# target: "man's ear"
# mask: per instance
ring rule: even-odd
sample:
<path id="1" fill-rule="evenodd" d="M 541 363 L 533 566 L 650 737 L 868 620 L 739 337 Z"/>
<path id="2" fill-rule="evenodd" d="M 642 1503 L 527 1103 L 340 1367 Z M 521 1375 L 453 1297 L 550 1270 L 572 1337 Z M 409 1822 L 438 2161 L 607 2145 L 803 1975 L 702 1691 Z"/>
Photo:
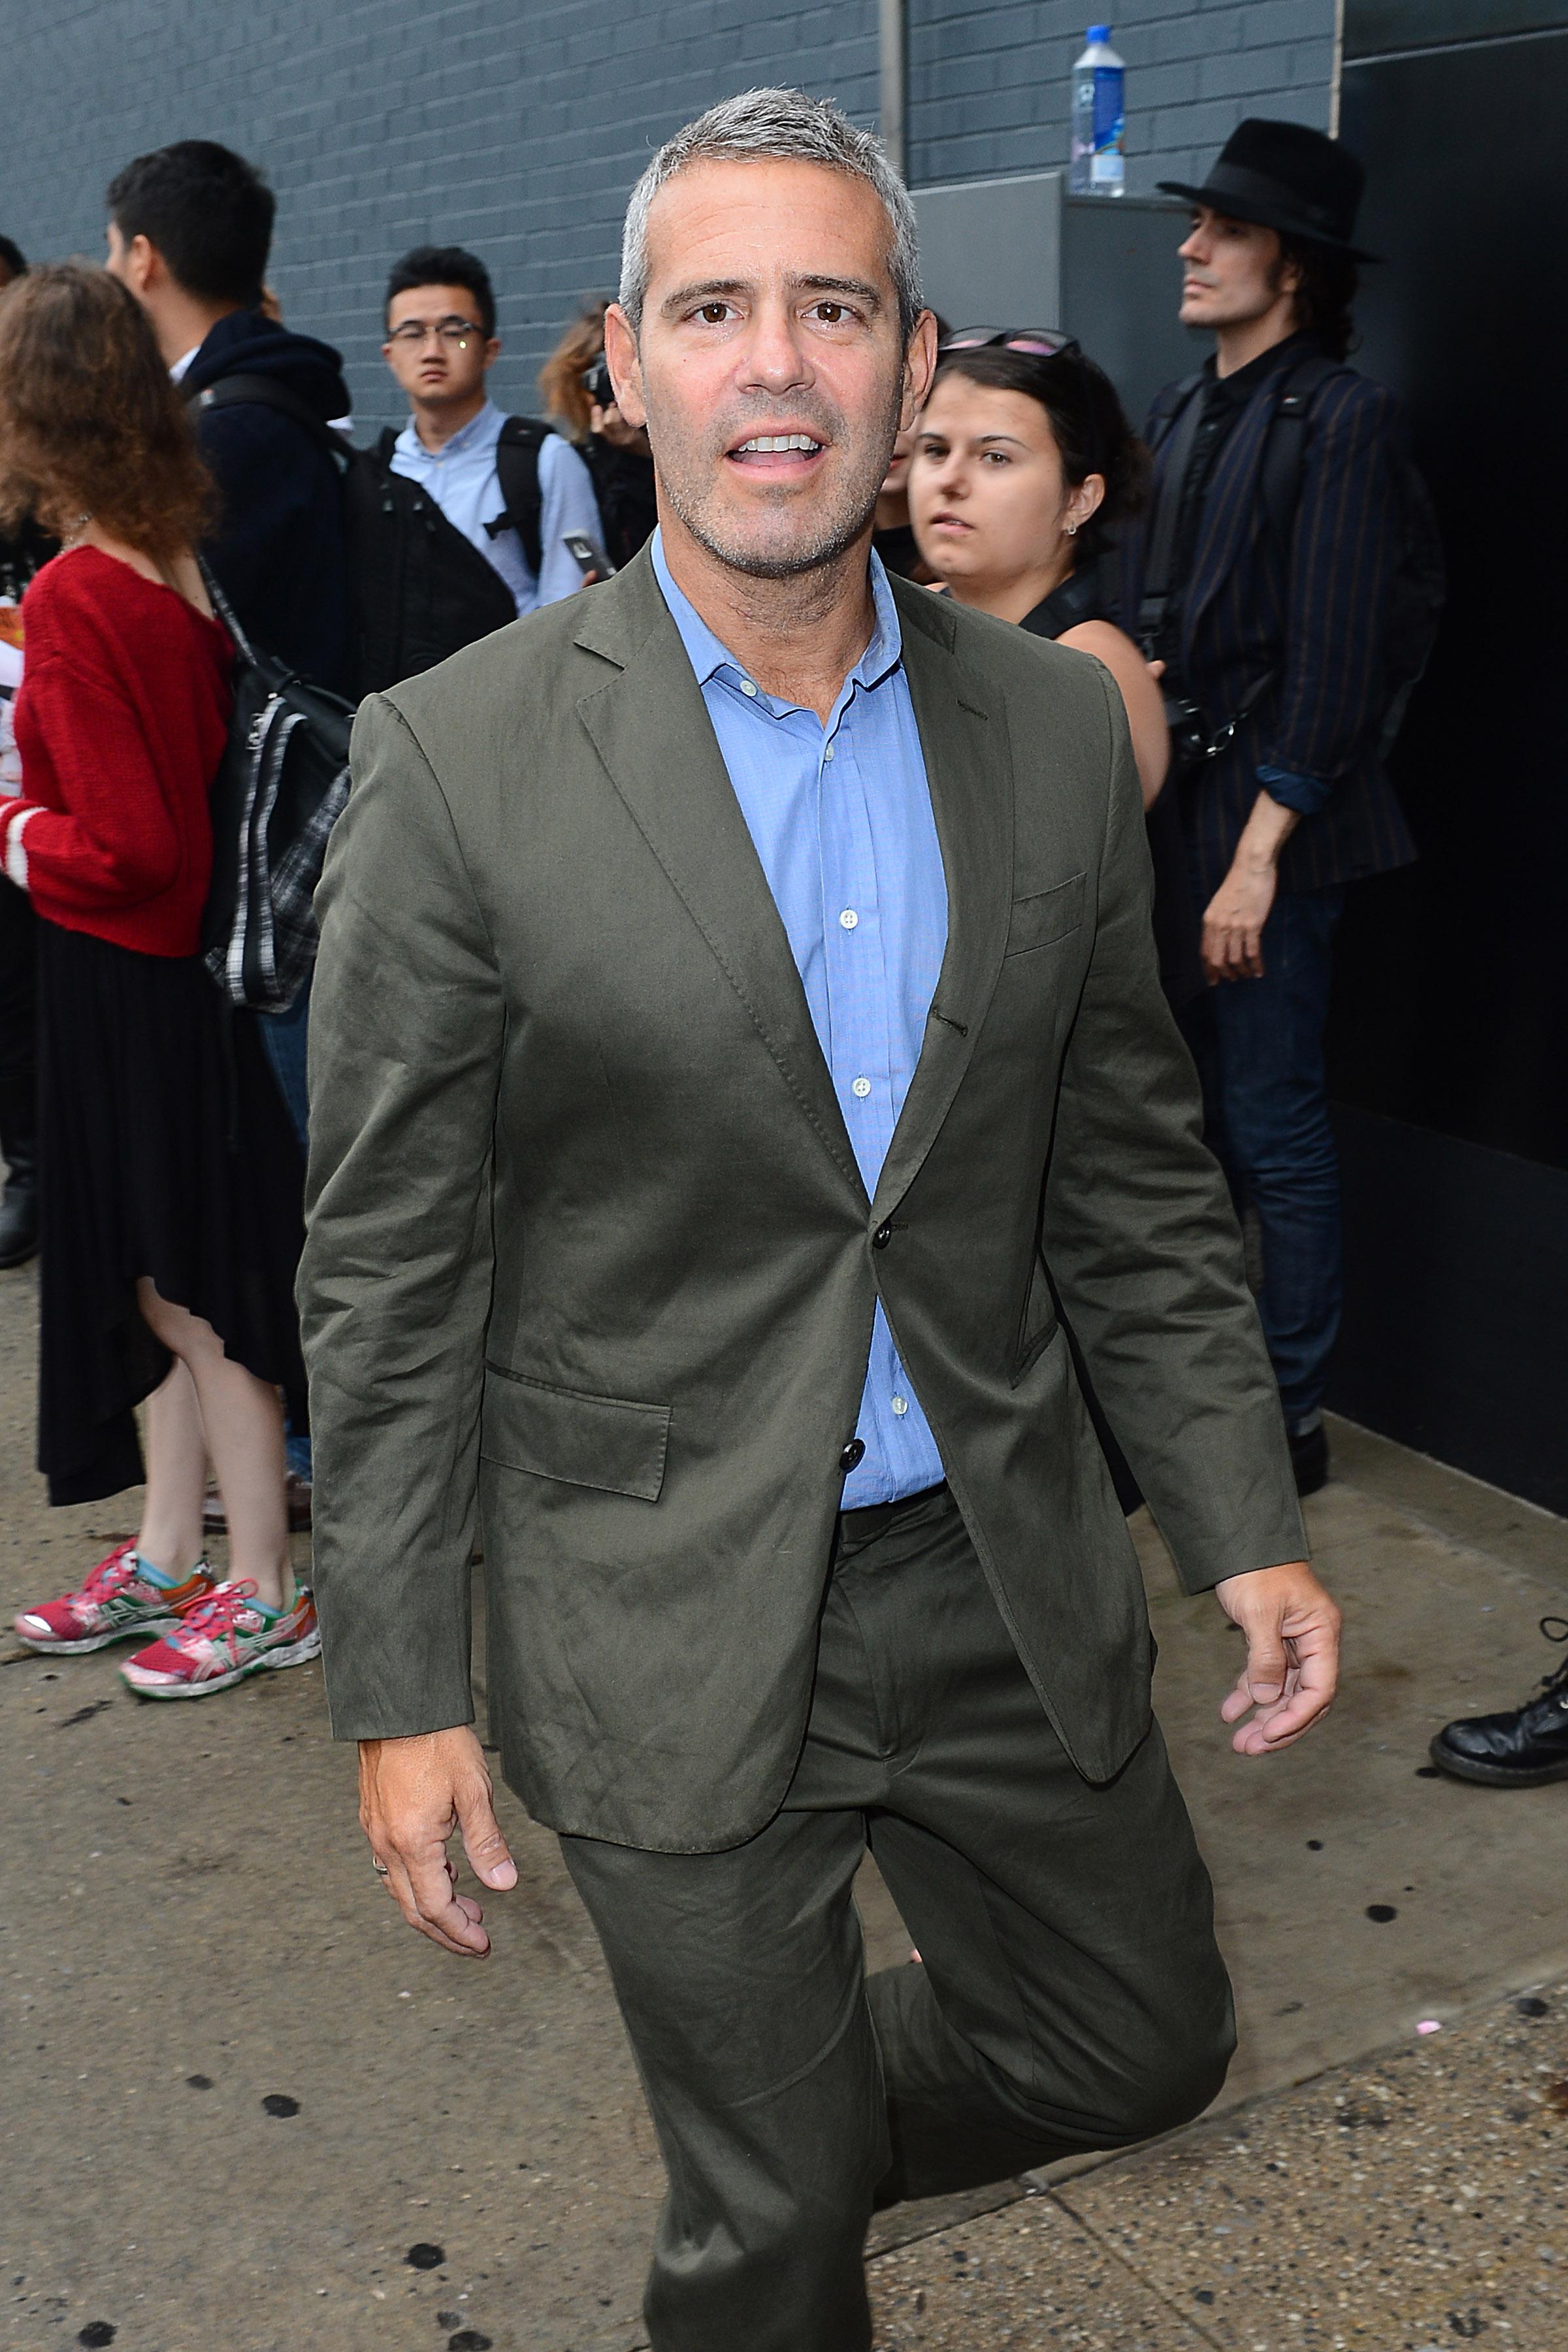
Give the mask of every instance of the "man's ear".
<path id="1" fill-rule="evenodd" d="M 927 309 L 917 319 L 906 348 L 899 430 L 906 432 L 912 429 L 929 394 L 937 359 L 937 332 L 934 314 Z"/>
<path id="2" fill-rule="evenodd" d="M 608 307 L 605 319 L 605 354 L 616 396 L 616 404 L 623 419 L 632 426 L 646 426 L 647 419 L 643 393 L 642 373 L 637 336 L 618 301 Z"/>
<path id="3" fill-rule="evenodd" d="M 502 347 L 501 340 L 496 336 L 488 337 L 485 344 L 484 369 L 488 373 L 500 354 Z"/>
<path id="4" fill-rule="evenodd" d="M 125 250 L 125 268 L 127 281 L 132 290 L 140 296 L 151 286 L 168 281 L 170 274 L 162 255 L 143 233 L 138 233 L 130 242 Z"/>

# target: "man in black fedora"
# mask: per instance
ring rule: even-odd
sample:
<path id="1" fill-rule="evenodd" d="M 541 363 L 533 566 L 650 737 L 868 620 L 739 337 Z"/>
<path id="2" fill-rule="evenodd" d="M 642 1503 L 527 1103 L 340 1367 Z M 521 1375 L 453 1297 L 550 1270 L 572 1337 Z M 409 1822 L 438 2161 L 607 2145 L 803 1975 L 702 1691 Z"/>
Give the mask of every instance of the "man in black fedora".
<path id="1" fill-rule="evenodd" d="M 1175 799 L 1193 886 L 1206 987 L 1186 1025 L 1204 1083 L 1208 1137 L 1225 1164 L 1238 1204 L 1256 1214 L 1264 1265 L 1259 1304 L 1302 1493 L 1323 1484 L 1329 1465 L 1320 1408 L 1342 1299 L 1338 1177 L 1321 1055 L 1332 941 L 1348 881 L 1406 863 L 1415 852 L 1379 757 L 1392 694 L 1387 620 L 1405 555 L 1410 472 L 1399 402 L 1345 365 L 1360 253 L 1351 240 L 1364 174 L 1339 142 L 1298 123 L 1251 119 L 1240 123 L 1202 186 L 1161 183 L 1194 207 L 1183 246 L 1182 322 L 1213 331 L 1215 350 L 1202 371 L 1161 394 L 1147 429 L 1155 464 L 1154 499 L 1126 548 L 1124 609 L 1151 657 L 1163 658 L 1175 751 Z"/>

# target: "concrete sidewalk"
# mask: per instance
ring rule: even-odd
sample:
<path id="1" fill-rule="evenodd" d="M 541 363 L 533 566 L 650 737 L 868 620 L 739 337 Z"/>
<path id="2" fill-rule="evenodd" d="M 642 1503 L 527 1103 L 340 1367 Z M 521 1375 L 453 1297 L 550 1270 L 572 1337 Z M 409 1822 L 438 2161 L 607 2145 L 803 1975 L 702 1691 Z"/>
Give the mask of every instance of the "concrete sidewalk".
<path id="1" fill-rule="evenodd" d="M 482 1968 L 450 1960 L 411 1937 L 376 1890 L 354 1820 L 353 1757 L 327 1738 L 319 1667 L 258 1680 L 198 1706 L 143 1707 L 119 1683 L 116 1651 L 52 1663 L 0 1643 L 5 1770 L 0 1785 L 0 2113 L 6 2167 L 0 2217 L 5 2347 L 115 2345 L 122 2352 L 631 2352 L 661 2172 L 595 1944 L 550 1838 L 503 1800 L 522 1885 L 490 1911 L 498 1949 Z M 1147 2352 L 1346 2346 L 1409 2352 L 1483 2337 L 1548 2352 L 1568 2345 L 1562 2162 L 1568 2128 L 1568 1788 L 1500 1796 L 1420 1776 L 1430 1730 L 1453 1713 L 1517 1701 L 1546 1663 L 1534 1619 L 1568 1606 L 1568 1527 L 1358 1432 L 1335 1429 L 1337 1481 L 1309 1507 L 1319 1561 L 1351 1615 L 1351 1684 L 1329 1724 L 1300 1750 L 1263 1765 L 1234 1759 L 1214 1715 L 1238 1656 L 1212 1601 L 1180 1597 L 1151 1529 L 1142 1538 L 1161 1648 L 1159 1704 L 1215 1874 L 1245 2039 L 1215 2116 L 1157 2147 L 948 2206 L 882 2216 L 871 2243 L 879 2352 L 1036 2346 Z M 26 1275 L 0 1277 L 0 1595 L 5 1612 L 64 1587 L 133 1523 L 134 1501 L 47 1514 L 31 1464 L 33 1282 Z M 861 1889 L 873 1961 L 903 1954 L 902 1929 L 869 1873 Z"/>

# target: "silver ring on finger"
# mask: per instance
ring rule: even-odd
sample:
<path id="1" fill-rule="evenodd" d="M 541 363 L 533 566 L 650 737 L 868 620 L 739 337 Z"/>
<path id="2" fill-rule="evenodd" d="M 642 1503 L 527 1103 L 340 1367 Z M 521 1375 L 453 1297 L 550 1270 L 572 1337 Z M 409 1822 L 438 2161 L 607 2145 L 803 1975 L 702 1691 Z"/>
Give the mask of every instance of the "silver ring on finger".
<path id="1" fill-rule="evenodd" d="M 389 1874 L 389 1866 L 378 1859 L 373 1857 L 373 1869 L 379 1879 L 385 1880 Z"/>

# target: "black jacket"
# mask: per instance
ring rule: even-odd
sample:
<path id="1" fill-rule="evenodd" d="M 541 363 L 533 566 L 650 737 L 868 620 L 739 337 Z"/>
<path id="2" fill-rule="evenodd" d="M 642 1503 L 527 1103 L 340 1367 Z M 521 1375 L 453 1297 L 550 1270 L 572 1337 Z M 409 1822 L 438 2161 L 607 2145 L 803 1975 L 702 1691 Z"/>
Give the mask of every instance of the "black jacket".
<path id="1" fill-rule="evenodd" d="M 207 409 L 193 404 L 197 439 L 220 491 L 220 523 L 205 551 L 242 625 L 260 645 L 321 685 L 349 690 L 348 573 L 339 473 L 331 455 L 290 417 L 258 403 Z M 238 310 L 212 328 L 182 381 L 187 400 L 226 377 L 240 374 L 272 376 L 327 422 L 345 415 L 351 404 L 337 352 L 318 340 L 295 333 L 254 312 Z"/>
<path id="2" fill-rule="evenodd" d="M 1200 890 L 1205 900 L 1222 881 L 1259 789 L 1260 766 L 1319 782 L 1322 805 L 1301 822 L 1280 858 L 1281 887 L 1317 889 L 1409 863 L 1415 847 L 1381 763 L 1380 739 L 1387 696 L 1380 628 L 1400 545 L 1398 457 L 1407 428 L 1394 393 L 1344 367 L 1328 379 L 1312 399 L 1306 429 L 1300 498 L 1289 546 L 1268 528 L 1261 500 L 1262 462 L 1288 352 L 1281 349 L 1279 370 L 1263 373 L 1220 450 L 1205 499 L 1190 577 L 1181 582 L 1180 680 L 1215 726 L 1234 713 L 1252 678 L 1272 668 L 1278 680 L 1237 730 L 1233 747 L 1181 786 L 1183 813 Z M 1150 529 L 1173 436 L 1153 427 L 1155 501 L 1125 534 L 1121 607 L 1123 617 L 1139 613 Z"/>

